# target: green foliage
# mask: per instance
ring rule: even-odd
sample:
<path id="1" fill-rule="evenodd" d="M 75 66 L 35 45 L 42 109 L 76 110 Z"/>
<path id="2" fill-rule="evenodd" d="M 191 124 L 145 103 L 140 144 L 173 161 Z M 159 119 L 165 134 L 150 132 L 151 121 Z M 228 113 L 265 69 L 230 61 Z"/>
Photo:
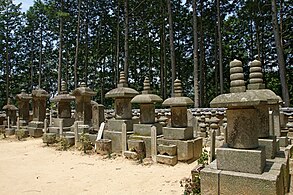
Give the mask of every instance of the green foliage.
<path id="1" fill-rule="evenodd" d="M 197 161 L 198 161 L 198 165 L 192 172 L 192 176 L 188 178 L 184 178 L 180 180 L 180 183 L 181 187 L 184 187 L 184 195 L 188 195 L 192 194 L 195 195 L 199 195 L 200 193 L 200 172 L 208 163 L 208 151 L 204 149 L 204 150 Z"/>
<path id="2" fill-rule="evenodd" d="M 60 137 L 58 141 L 58 145 L 57 149 L 60 150 L 64 151 L 68 150 L 70 146 L 67 139 L 65 137 L 61 137 L 61 139 Z"/>
<path id="3" fill-rule="evenodd" d="M 20 130 L 15 131 L 15 135 L 16 137 L 19 141 L 23 139 L 24 137 L 25 139 L 25 133 L 24 129 L 20 129 Z"/>
<path id="4" fill-rule="evenodd" d="M 29 92 L 39 84 L 39 74 L 41 87 L 54 96 L 57 90 L 57 82 L 59 47 L 60 18 L 63 18 L 61 72 L 61 78 L 68 83 L 68 90 L 74 90 L 74 67 L 75 55 L 77 55 L 78 66 L 76 71 L 78 82 L 87 81 L 87 85 L 97 93 L 94 99 L 109 108 L 113 108 L 111 99 L 104 99 L 105 93 L 114 88 L 118 82 L 118 73 L 123 70 L 124 60 L 124 11 L 123 2 L 115 0 L 81 1 L 79 52 L 75 54 L 77 30 L 78 2 L 73 0 L 63 1 L 62 6 L 60 0 L 35 0 L 33 5 L 25 13 L 21 13 L 19 5 L 10 0 L 0 0 L 0 90 L 5 93 L 0 93 L 0 105 L 4 106 L 7 96 L 13 96 L 20 92 L 22 88 Z M 281 94 L 279 80 L 278 65 L 276 61 L 277 55 L 274 42 L 271 13 L 271 7 L 265 0 L 255 1 L 234 1 L 223 0 L 220 7 L 221 15 L 224 75 L 224 92 L 229 92 L 229 62 L 236 58 L 242 61 L 244 65 L 245 78 L 248 79 L 248 63 L 258 56 L 263 65 L 266 85 L 280 96 Z M 143 1 L 129 1 L 130 18 L 129 23 L 129 86 L 141 91 L 143 87 L 144 76 L 149 76 L 154 93 L 159 94 L 165 98 L 170 96 L 171 78 L 168 20 L 165 0 L 158 1 L 147 0 Z M 204 76 L 198 83 L 204 89 L 201 95 L 204 101 L 200 107 L 209 106 L 209 102 L 219 94 L 219 72 L 218 45 L 216 29 L 216 7 L 214 1 L 197 1 L 197 10 L 199 54 L 198 59 L 200 63 L 199 72 Z M 178 78 L 182 80 L 183 91 L 188 97 L 193 97 L 193 42 L 191 1 L 185 1 L 173 0 L 172 4 L 176 60 L 176 73 Z M 291 101 L 293 97 L 292 66 L 292 16 L 290 0 L 285 0 L 277 5 L 279 13 L 278 18 L 282 19 L 282 35 L 285 59 L 287 65 L 288 85 Z M 203 34 L 199 33 L 202 28 Z M 165 88 L 163 82 L 167 83 Z"/>
<path id="5" fill-rule="evenodd" d="M 84 153 L 87 153 L 87 150 L 91 150 L 93 147 L 90 140 L 89 141 L 89 137 L 83 133 L 82 133 L 79 140 L 81 144 L 81 148 L 79 149 L 83 150 Z"/>
<path id="6" fill-rule="evenodd" d="M 204 166 L 208 164 L 208 152 L 205 148 L 204 150 L 201 154 L 198 160 L 198 164 L 200 164 L 204 165 Z"/>

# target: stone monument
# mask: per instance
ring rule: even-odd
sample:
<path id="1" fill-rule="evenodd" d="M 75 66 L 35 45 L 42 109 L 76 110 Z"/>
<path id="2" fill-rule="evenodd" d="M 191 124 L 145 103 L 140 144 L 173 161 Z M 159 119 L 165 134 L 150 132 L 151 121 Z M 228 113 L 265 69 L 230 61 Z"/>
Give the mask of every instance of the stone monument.
<path id="1" fill-rule="evenodd" d="M 96 95 L 96 92 L 95 92 L 88 87 L 86 85 L 84 82 L 82 82 L 79 87 L 72 91 L 70 95 L 75 96 L 76 106 L 75 120 L 80 122 L 83 125 L 87 125 L 91 126 L 92 122 L 92 111 L 91 98 Z"/>
<path id="2" fill-rule="evenodd" d="M 57 118 L 52 118 L 53 126 L 56 127 L 60 127 L 61 120 L 65 129 L 73 125 L 73 124 L 75 120 L 71 115 L 71 102 L 75 100 L 75 97 L 69 94 L 67 90 L 66 83 L 65 81 L 62 81 L 61 85 L 61 89 L 60 94 L 59 94 L 53 98 L 52 97 L 52 102 L 56 102 L 57 104 L 57 110 L 58 110 L 57 114 Z M 51 129 L 53 129 L 49 127 L 49 131 L 52 132 Z M 59 135 L 59 131 L 54 133 L 58 133 Z"/>
<path id="3" fill-rule="evenodd" d="M 171 106 L 171 127 L 163 127 L 163 138 L 158 139 L 158 144 L 162 146 L 163 145 L 167 149 L 171 145 L 175 145 L 177 148 L 176 156 L 174 156 L 174 160 L 176 158 L 180 161 L 192 161 L 198 159 L 202 152 L 202 138 L 194 138 L 193 131 L 193 127 L 187 126 L 187 106 L 193 104 L 193 102 L 190 98 L 182 96 L 182 88 L 180 80 L 176 79 L 174 82 L 174 96 L 165 100 L 163 103 L 163 106 Z M 157 159 L 160 163 L 161 160 L 164 161 L 164 158 L 171 158 L 163 155 L 158 155 Z"/>
<path id="4" fill-rule="evenodd" d="M 145 147 L 146 157 L 150 157 L 151 155 L 151 130 L 152 126 L 155 126 L 156 128 L 157 135 L 161 135 L 162 133 L 162 125 L 155 120 L 155 103 L 160 103 L 163 101 L 158 95 L 152 94 L 150 87 L 150 82 L 148 78 L 146 77 L 144 81 L 144 88 L 141 94 L 140 95 L 136 95 L 131 101 L 132 104 L 139 104 L 140 106 L 140 111 L 139 124 L 133 124 L 133 128 L 134 134 L 130 136 L 130 140 L 133 139 L 138 140 L 143 140 L 144 142 Z M 161 136 L 156 136 L 159 138 Z"/>
<path id="5" fill-rule="evenodd" d="M 122 124 L 125 123 L 126 125 L 126 130 L 128 135 L 132 134 L 133 128 L 132 112 L 131 99 L 135 96 L 139 94 L 137 91 L 129 87 L 124 75 L 124 71 L 120 72 L 120 78 L 119 83 L 116 88 L 106 93 L 105 97 L 108 98 L 113 98 L 115 101 L 115 118 L 113 119 L 108 120 L 108 130 L 104 130 L 104 138 L 113 140 L 112 141 L 112 151 L 115 152 L 121 152 L 121 144 Z"/>
<path id="6" fill-rule="evenodd" d="M 239 60 L 235 60 L 230 63 L 230 93 L 219 95 L 210 102 L 211 107 L 226 107 L 227 121 L 227 144 L 217 149 L 216 159 L 209 165 L 200 171 L 201 181 L 201 194 L 208 194 L 281 194 L 285 194 L 287 180 L 289 175 L 286 170 L 287 162 L 287 158 L 284 158 L 285 154 L 281 154 L 273 159 L 266 159 L 266 150 L 264 146 L 260 146 L 258 138 L 261 132 L 263 132 L 258 123 L 263 123 L 268 122 L 267 120 L 259 121 L 259 107 L 267 105 L 268 101 L 260 95 L 258 90 L 246 90 L 245 85 L 242 64 Z M 267 125 L 262 124 L 262 128 Z"/>
<path id="7" fill-rule="evenodd" d="M 28 124 L 29 120 L 30 116 L 29 118 L 30 100 L 32 99 L 31 95 L 27 94 L 24 89 L 22 89 L 20 94 L 17 94 L 16 97 L 18 103 L 19 117 L 20 121 L 20 126 L 24 126 Z"/>
<path id="8" fill-rule="evenodd" d="M 49 94 L 44 90 L 40 88 L 36 88 L 38 89 L 32 91 L 33 115 L 33 119 L 28 125 L 29 135 L 32 137 L 41 137 L 43 133 L 44 124 L 44 120 L 46 117 L 46 101 L 49 96 Z"/>

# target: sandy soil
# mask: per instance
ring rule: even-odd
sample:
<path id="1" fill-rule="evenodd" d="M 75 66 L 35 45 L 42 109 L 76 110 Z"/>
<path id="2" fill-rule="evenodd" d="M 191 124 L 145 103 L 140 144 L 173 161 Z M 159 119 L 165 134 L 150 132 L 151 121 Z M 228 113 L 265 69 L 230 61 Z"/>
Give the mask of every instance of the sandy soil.
<path id="1" fill-rule="evenodd" d="M 178 163 L 175 167 L 159 164 L 140 165 L 136 162 L 120 157 L 113 159 L 107 159 L 98 154 L 86 155 L 79 151 L 58 151 L 53 147 L 44 146 L 41 139 L 35 139 L 29 138 L 25 141 L 20 141 L 10 138 L 4 140 L 0 138 L 0 194 L 104 194 L 165 194 L 183 194 L 183 187 L 180 187 L 179 181 L 183 178 L 190 176 L 190 171 L 196 166 L 196 162 L 190 164 Z"/>

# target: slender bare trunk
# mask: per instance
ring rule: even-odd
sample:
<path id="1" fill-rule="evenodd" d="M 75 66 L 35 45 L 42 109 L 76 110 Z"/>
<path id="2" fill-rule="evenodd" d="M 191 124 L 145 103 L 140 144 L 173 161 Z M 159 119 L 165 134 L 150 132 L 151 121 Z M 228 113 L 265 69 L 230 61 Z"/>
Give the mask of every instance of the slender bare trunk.
<path id="1" fill-rule="evenodd" d="M 125 16 L 125 40 L 124 44 L 125 43 L 124 47 L 125 53 L 124 68 L 125 78 L 127 82 L 128 80 L 128 73 L 129 57 L 129 48 L 128 44 L 129 32 L 129 23 L 128 6 L 128 0 L 124 0 L 124 4 L 125 8 L 124 6 Z"/>
<path id="2" fill-rule="evenodd" d="M 172 16 L 172 8 L 171 1 L 169 0 L 167 0 L 168 13 L 169 25 L 169 29 L 170 45 L 171 59 L 171 63 L 172 81 L 172 89 L 171 93 L 173 97 L 174 91 L 174 83 L 176 76 L 176 68 L 175 64 L 176 64 L 175 60 L 175 56 L 174 39 L 173 21 Z"/>
<path id="3" fill-rule="evenodd" d="M 274 0 L 272 0 L 272 17 L 273 29 L 275 40 L 276 47 L 277 51 L 277 55 L 279 67 L 280 77 L 282 89 L 282 96 L 284 103 L 285 101 L 285 106 L 289 106 L 290 103 L 286 76 L 286 69 L 283 51 L 283 47 L 282 47 L 280 35 L 279 26 L 277 19 L 277 14 L 276 1 Z"/>
<path id="4" fill-rule="evenodd" d="M 224 92 L 223 74 L 223 62 L 222 58 L 223 60 L 222 53 L 222 41 L 221 24 L 220 7 L 220 0 L 217 0 L 217 22 L 218 38 L 219 55 L 219 71 L 220 77 L 219 75 L 220 79 L 220 93 L 223 94 Z"/>
<path id="5" fill-rule="evenodd" d="M 197 30 L 198 32 L 197 25 L 197 17 L 196 10 L 197 6 L 196 4 L 196 0 L 194 0 L 192 1 L 193 15 L 193 36 L 194 40 L 193 45 L 193 54 L 194 72 L 194 106 L 195 108 L 199 107 L 199 98 L 198 81 L 198 37 Z"/>
<path id="6" fill-rule="evenodd" d="M 78 57 L 79 49 L 79 44 L 80 28 L 80 20 L 81 4 L 81 0 L 78 0 L 78 13 L 77 30 L 76 43 L 75 54 L 74 71 L 74 88 L 77 88 L 78 83 L 77 74 Z"/>
<path id="7" fill-rule="evenodd" d="M 42 59 L 43 43 L 42 45 L 43 37 L 43 28 L 41 23 L 40 30 L 40 46 L 39 61 L 39 70 L 38 81 L 38 85 L 41 89 L 41 85 L 42 69 L 42 62 L 43 64 Z"/>
<path id="8" fill-rule="evenodd" d="M 59 55 L 58 72 L 58 94 L 60 94 L 61 85 L 61 81 L 62 67 L 62 57 L 63 41 L 63 18 L 64 17 L 60 16 L 60 20 L 59 35 Z M 63 0 L 61 0 L 61 13 L 63 10 Z"/>
<path id="9" fill-rule="evenodd" d="M 119 62 L 120 46 L 120 21 L 119 23 L 120 19 L 120 14 L 119 16 L 120 11 L 120 7 L 119 0 L 117 2 L 117 24 L 116 41 L 116 61 L 115 74 L 115 78 L 114 76 L 115 81 L 114 82 L 116 86 L 118 84 L 119 70 Z"/>

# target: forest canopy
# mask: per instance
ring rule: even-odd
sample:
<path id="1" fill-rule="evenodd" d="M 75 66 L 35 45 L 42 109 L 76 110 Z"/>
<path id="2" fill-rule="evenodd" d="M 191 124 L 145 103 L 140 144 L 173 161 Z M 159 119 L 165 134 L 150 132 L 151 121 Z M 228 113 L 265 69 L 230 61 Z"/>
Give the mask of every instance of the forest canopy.
<path id="1" fill-rule="evenodd" d="M 5 104 L 8 97 L 14 97 L 23 89 L 29 93 L 38 86 L 46 90 L 53 96 L 58 95 L 61 79 L 67 82 L 69 91 L 73 90 L 79 83 L 84 82 L 98 94 L 93 99 L 111 108 L 111 100 L 104 98 L 105 93 L 116 87 L 120 71 L 125 70 L 127 75 L 130 87 L 142 91 L 144 77 L 149 76 L 153 92 L 165 99 L 171 96 L 172 90 L 172 79 L 179 78 L 182 82 L 184 94 L 194 99 L 198 97 L 196 106 L 208 107 L 211 100 L 221 93 L 229 93 L 229 62 L 235 59 L 242 61 L 244 68 L 245 80 L 248 80 L 249 68 L 249 62 L 256 59 L 262 62 L 265 87 L 272 90 L 277 94 L 281 96 L 288 106 L 293 103 L 293 62 L 292 58 L 293 20 L 292 0 L 271 1 L 259 0 L 246 1 L 226 0 L 185 0 L 138 0 L 101 0 L 97 1 L 83 0 L 35 0 L 33 5 L 25 12 L 21 13 L 21 4 L 16 4 L 11 0 L 0 0 L 0 106 Z M 286 89 L 288 94 L 286 98 Z"/>

